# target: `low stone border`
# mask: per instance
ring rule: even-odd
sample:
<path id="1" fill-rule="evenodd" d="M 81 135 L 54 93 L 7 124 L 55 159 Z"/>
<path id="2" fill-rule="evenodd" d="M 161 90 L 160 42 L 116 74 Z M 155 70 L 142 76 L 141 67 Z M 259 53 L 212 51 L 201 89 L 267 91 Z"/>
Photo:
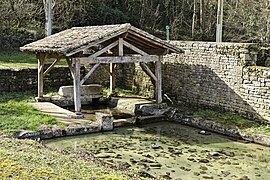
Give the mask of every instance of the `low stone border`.
<path id="1" fill-rule="evenodd" d="M 55 138 L 60 137 L 76 135 L 80 135 L 93 133 L 100 132 L 101 130 L 101 126 L 98 124 L 89 124 L 91 125 L 83 124 L 79 124 L 77 125 L 73 125 L 63 129 L 61 127 L 57 126 L 53 126 L 52 129 L 44 129 L 37 132 L 26 130 L 21 131 L 19 134 L 15 135 L 16 138 L 21 139 L 27 139 L 42 140 Z"/>
<path id="2" fill-rule="evenodd" d="M 136 122 L 140 122 L 137 124 L 145 124 L 163 121 L 167 120 L 164 116 L 158 117 L 160 116 L 154 118 L 157 120 L 153 120 L 153 116 L 149 117 L 147 116 L 142 119 L 142 117 L 137 117 L 126 119 L 119 119 L 113 120 L 113 124 L 111 125 L 108 121 L 107 123 L 108 117 L 105 117 L 105 123 L 104 121 L 96 123 L 90 124 L 73 124 L 65 128 L 64 129 L 56 125 L 54 125 L 50 130 L 46 127 L 41 128 L 41 130 L 37 132 L 27 130 L 23 130 L 15 136 L 15 138 L 22 139 L 27 139 L 42 140 L 55 138 L 68 136 L 79 135 L 88 134 L 107 131 L 112 131 L 114 127 L 115 128 L 118 127 L 131 126 L 135 124 Z"/>
<path id="3" fill-rule="evenodd" d="M 175 115 L 167 120 L 175 122 L 190 126 L 209 131 L 214 132 L 232 137 L 252 142 L 266 146 L 270 146 L 270 136 L 259 134 L 254 135 L 243 132 L 236 126 L 234 127 L 226 127 L 220 123 L 215 122 L 210 120 L 188 116 L 178 115 L 180 114 L 175 114 Z"/>

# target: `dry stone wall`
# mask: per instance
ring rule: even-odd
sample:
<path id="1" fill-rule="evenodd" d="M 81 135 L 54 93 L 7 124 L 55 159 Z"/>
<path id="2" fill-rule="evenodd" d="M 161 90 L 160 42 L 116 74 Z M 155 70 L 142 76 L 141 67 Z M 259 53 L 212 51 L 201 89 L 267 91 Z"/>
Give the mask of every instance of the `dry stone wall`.
<path id="1" fill-rule="evenodd" d="M 0 72 L 0 91 L 5 91 L 9 92 L 16 91 L 20 91 L 22 92 L 28 90 L 33 90 L 37 89 L 37 69 L 1 69 Z M 72 85 L 72 78 L 68 68 L 66 67 L 59 67 L 51 70 L 49 74 L 45 76 L 44 81 L 44 88 L 47 89 L 53 88 L 57 88 L 63 85 Z"/>
<path id="2" fill-rule="evenodd" d="M 270 121 L 270 68 L 264 67 L 248 66 L 243 68 L 243 75 L 241 92 L 241 97 L 246 101 L 248 105 L 254 109 L 258 115 L 267 120 Z"/>
<path id="3" fill-rule="evenodd" d="M 164 57 L 163 72 L 163 92 L 173 99 L 177 102 L 187 102 L 193 104 L 208 106 L 240 113 L 251 118 L 270 120 L 270 81 L 270 68 L 253 67 L 257 59 L 256 49 L 254 44 L 228 43 L 219 44 L 206 42 L 182 42 L 176 41 L 171 43 L 184 50 L 184 54 L 170 55 Z"/>

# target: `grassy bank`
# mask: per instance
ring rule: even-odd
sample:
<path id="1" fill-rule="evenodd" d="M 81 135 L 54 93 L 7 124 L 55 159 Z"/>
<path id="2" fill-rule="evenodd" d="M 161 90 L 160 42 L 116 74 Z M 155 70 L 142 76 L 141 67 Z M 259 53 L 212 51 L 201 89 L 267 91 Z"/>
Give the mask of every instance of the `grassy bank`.
<path id="1" fill-rule="evenodd" d="M 1 50 L 0 53 L 0 68 L 12 68 L 16 69 L 29 68 L 37 68 L 37 60 L 34 53 L 24 53 L 19 51 L 19 49 L 12 49 L 10 50 Z M 62 60 L 56 65 L 59 66 L 65 66 L 67 65 L 65 61 L 66 60 Z M 53 62 L 53 60 L 47 60 L 46 64 L 49 64 Z"/>
<path id="2" fill-rule="evenodd" d="M 42 113 L 36 110 L 31 106 L 27 102 L 34 102 L 35 93 L 30 91 L 25 92 L 9 92 L 11 93 L 3 92 L 0 93 L 0 131 L 1 131 L 7 134 L 13 135 L 22 130 L 28 130 L 37 131 L 41 125 L 47 125 L 49 128 L 53 125 L 58 125 L 62 126 L 62 123 L 53 117 Z"/>
<path id="3" fill-rule="evenodd" d="M 54 124 L 62 125 L 61 123 L 53 117 L 45 115 L 34 109 L 26 103 L 34 101 L 35 92 L 27 91 L 29 92 L 15 92 L 9 93 L 0 91 L 0 179 L 131 179 L 131 172 L 129 175 L 122 171 L 109 168 L 95 164 L 93 161 L 84 159 L 75 154 L 64 154 L 47 149 L 40 144 L 32 140 L 21 140 L 6 138 L 1 134 L 9 134 L 11 135 L 23 129 L 32 130 L 37 130 L 43 124 L 50 126 Z"/>
<path id="4" fill-rule="evenodd" d="M 46 125 L 50 128 L 53 125 L 59 125 L 59 126 L 63 125 L 62 123 L 53 117 L 48 115 L 43 114 L 35 109 L 30 105 L 24 102 L 9 101 L 6 103 L 0 103 L 0 131 L 4 132 L 4 133 L 13 135 L 21 131 L 22 130 L 27 130 L 38 131 L 40 126 L 42 125 Z"/>
<path id="5" fill-rule="evenodd" d="M 130 179 L 132 178 L 122 171 L 115 170 L 94 164 L 93 162 L 82 159 L 76 155 L 65 155 L 58 152 L 52 151 L 44 147 L 40 144 L 34 141 L 30 140 L 18 140 L 6 138 L 0 136 L 0 178 L 7 179 Z"/>
<path id="6" fill-rule="evenodd" d="M 270 124 L 266 124 L 260 123 L 256 121 L 247 119 L 237 114 L 229 112 L 220 112 L 209 109 L 197 109 L 197 110 L 190 114 L 194 115 L 193 116 L 211 120 L 222 124 L 227 127 L 233 127 L 237 126 L 242 132 L 244 132 L 252 134 L 262 134 L 270 136 Z"/>

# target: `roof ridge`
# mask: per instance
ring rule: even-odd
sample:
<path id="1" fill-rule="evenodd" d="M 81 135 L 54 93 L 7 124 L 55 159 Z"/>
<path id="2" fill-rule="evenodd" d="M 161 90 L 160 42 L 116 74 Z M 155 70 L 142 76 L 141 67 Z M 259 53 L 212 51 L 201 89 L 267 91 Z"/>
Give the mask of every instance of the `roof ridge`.
<path id="1" fill-rule="evenodd" d="M 125 23 L 121 24 L 117 24 L 103 25 L 96 25 L 90 26 L 92 25 L 86 26 L 72 27 L 68 29 L 84 29 L 96 27 L 100 27 L 99 28 L 112 26 L 113 27 L 117 27 L 117 26 L 129 29 L 129 28 L 133 27 L 135 26 L 133 26 L 129 23 Z M 67 28 L 66 30 L 68 30 Z"/>

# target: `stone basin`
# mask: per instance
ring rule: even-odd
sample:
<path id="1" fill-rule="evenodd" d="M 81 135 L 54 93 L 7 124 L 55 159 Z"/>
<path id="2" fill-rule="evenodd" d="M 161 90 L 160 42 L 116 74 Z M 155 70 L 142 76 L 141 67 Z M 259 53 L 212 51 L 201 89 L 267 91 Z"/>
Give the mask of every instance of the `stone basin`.
<path id="1" fill-rule="evenodd" d="M 63 107 L 68 106 L 73 106 L 74 104 L 74 90 L 73 86 L 61 86 L 59 89 L 58 94 L 59 95 L 50 97 L 50 101 L 55 104 Z M 93 99 L 98 99 L 102 97 L 102 86 L 98 84 L 91 84 L 87 85 L 82 85 L 81 88 L 81 104 L 84 105 L 91 104 L 93 101 Z"/>
<path id="2" fill-rule="evenodd" d="M 234 140 L 225 136 L 213 133 L 207 135 L 199 133 L 201 130 L 175 123 L 166 122 L 162 122 L 135 127 L 115 128 L 114 131 L 99 133 L 88 135 L 67 137 L 50 140 L 45 142 L 48 146 L 58 148 L 62 150 L 77 151 L 93 154 L 97 158 L 108 163 L 124 165 L 128 170 L 135 169 L 155 179 L 256 179 L 265 180 L 269 179 L 270 170 L 269 166 L 270 158 L 270 148 L 255 144 Z"/>
<path id="3" fill-rule="evenodd" d="M 102 95 L 102 86 L 98 84 L 91 84 L 89 85 L 82 85 L 81 88 L 81 96 L 85 96 L 98 95 Z M 58 93 L 60 96 L 67 97 L 72 97 L 73 99 L 74 95 L 74 90 L 73 86 L 61 86 L 59 89 Z"/>

